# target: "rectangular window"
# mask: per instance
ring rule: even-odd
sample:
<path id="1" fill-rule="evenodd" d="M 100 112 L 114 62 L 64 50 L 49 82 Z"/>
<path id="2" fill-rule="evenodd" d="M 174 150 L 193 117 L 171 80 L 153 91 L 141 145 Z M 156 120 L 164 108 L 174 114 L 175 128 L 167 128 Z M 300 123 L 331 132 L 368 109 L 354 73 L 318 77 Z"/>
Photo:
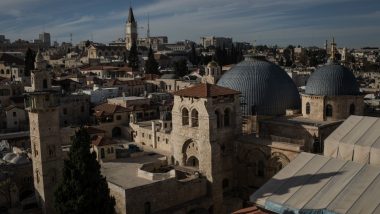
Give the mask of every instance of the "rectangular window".
<path id="1" fill-rule="evenodd" d="M 157 141 L 160 141 L 160 137 L 157 137 Z"/>
<path id="2" fill-rule="evenodd" d="M 17 113 L 15 112 L 13 112 L 13 117 L 16 117 L 17 115 Z"/>

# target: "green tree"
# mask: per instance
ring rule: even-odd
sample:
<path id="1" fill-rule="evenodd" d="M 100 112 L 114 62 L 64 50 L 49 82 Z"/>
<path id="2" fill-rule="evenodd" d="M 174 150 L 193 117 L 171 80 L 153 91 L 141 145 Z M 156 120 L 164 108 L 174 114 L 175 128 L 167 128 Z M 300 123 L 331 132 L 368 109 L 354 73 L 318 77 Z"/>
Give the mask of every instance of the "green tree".
<path id="1" fill-rule="evenodd" d="M 151 46 L 150 46 L 148 54 L 148 58 L 145 64 L 145 72 L 148 74 L 155 74 L 159 75 L 160 74 L 158 68 L 159 66 L 156 60 L 155 60 L 153 51 Z"/>
<path id="2" fill-rule="evenodd" d="M 173 67 L 176 74 L 180 77 L 182 77 L 188 74 L 187 60 L 185 59 L 181 59 L 181 60 L 174 62 Z"/>
<path id="3" fill-rule="evenodd" d="M 130 49 L 128 59 L 128 66 L 132 68 L 135 72 L 136 69 L 137 71 L 139 67 L 139 60 L 137 47 L 136 43 L 133 43 Z"/>
<path id="4" fill-rule="evenodd" d="M 25 72 L 25 76 L 30 76 L 30 72 L 35 69 L 34 65 L 36 54 L 34 51 L 29 48 L 28 48 L 25 55 L 25 69 L 24 67 Z"/>
<path id="5" fill-rule="evenodd" d="M 64 163 L 63 174 L 63 178 L 55 193 L 55 206 L 57 211 L 62 214 L 79 214 L 83 213 L 102 214 L 110 214 L 114 213 L 115 199 L 109 195 L 110 192 L 105 178 L 100 173 L 100 166 L 96 159 L 96 156 L 94 152 L 90 153 L 90 136 L 84 128 L 82 128 L 76 132 L 68 155 L 70 157 Z"/>

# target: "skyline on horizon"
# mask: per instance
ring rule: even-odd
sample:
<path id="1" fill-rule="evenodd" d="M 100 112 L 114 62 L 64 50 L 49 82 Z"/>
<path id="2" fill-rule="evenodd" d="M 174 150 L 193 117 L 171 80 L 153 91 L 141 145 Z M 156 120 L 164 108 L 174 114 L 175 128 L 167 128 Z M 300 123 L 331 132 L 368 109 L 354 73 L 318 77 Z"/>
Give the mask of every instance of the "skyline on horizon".
<path id="1" fill-rule="evenodd" d="M 139 29 L 139 37 L 146 37 L 147 16 L 150 15 L 150 28 L 151 36 L 168 36 L 170 42 L 187 39 L 200 43 L 200 37 L 211 35 L 225 37 L 232 37 L 234 41 L 243 41 L 253 43 L 254 39 L 259 44 L 276 45 L 284 46 L 288 45 L 317 46 L 322 47 L 326 39 L 330 40 L 334 36 L 339 47 L 357 48 L 367 46 L 380 46 L 380 3 L 373 0 L 364 0 L 359 3 L 354 0 L 321 0 L 317 2 L 312 0 L 293 0 L 284 2 L 280 0 L 240 0 L 236 1 L 222 0 L 143 0 L 131 2 Z M 73 0 L 30 0 L 26 2 L 22 0 L 1 0 L 0 5 L 0 33 L 13 41 L 20 38 L 28 40 L 37 39 L 40 32 L 50 32 L 52 41 L 70 42 L 70 33 L 72 33 L 74 43 L 85 40 L 93 39 L 97 42 L 107 43 L 124 37 L 125 23 L 128 16 L 129 2 L 118 0 L 105 4 L 100 0 L 77 2 Z"/>

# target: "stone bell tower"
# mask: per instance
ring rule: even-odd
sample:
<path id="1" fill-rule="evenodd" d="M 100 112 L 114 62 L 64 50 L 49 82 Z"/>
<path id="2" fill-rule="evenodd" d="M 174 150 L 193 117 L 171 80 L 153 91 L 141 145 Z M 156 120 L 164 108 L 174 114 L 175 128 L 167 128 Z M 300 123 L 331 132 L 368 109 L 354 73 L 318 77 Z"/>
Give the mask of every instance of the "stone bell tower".
<path id="1" fill-rule="evenodd" d="M 36 197 L 39 202 L 44 214 L 56 213 L 54 206 L 54 192 L 59 181 L 62 176 L 63 163 L 61 146 L 59 122 L 59 102 L 57 94 L 51 90 L 51 75 L 46 69 L 46 65 L 41 57 L 39 52 L 36 57 L 35 70 L 31 72 L 32 91 L 29 93 L 25 103 L 29 115 L 30 131 L 34 180 L 34 184 Z"/>
<path id="2" fill-rule="evenodd" d="M 130 50 L 132 46 L 133 43 L 136 43 L 137 46 L 137 35 L 138 37 L 137 30 L 137 23 L 135 20 L 132 8 L 131 6 L 129 9 L 128 21 L 127 19 L 126 26 L 126 36 L 125 41 L 127 50 Z"/>
<path id="3" fill-rule="evenodd" d="M 227 213 L 223 208 L 223 184 L 233 180 L 233 155 L 234 147 L 233 143 L 236 136 L 241 133 L 241 117 L 239 92 L 231 89 L 206 83 L 178 91 L 174 93 L 174 105 L 172 111 L 172 121 L 173 125 L 171 142 L 176 142 L 173 146 L 174 162 L 180 166 L 189 167 L 198 170 L 201 174 L 207 178 L 209 187 L 208 195 L 212 198 L 212 203 L 210 207 L 213 213 Z"/>

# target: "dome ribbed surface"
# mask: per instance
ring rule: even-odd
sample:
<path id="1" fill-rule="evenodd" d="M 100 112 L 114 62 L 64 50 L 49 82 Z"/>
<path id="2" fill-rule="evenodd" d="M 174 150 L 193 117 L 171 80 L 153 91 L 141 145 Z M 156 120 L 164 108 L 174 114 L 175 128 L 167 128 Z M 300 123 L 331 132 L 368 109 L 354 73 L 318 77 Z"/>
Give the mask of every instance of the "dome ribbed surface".
<path id="1" fill-rule="evenodd" d="M 341 65 L 337 64 L 328 64 L 316 70 L 310 77 L 306 85 L 305 93 L 311 95 L 329 96 L 352 95 L 359 95 L 360 93 L 359 87 L 355 77 L 353 73 L 347 68 Z"/>
<path id="2" fill-rule="evenodd" d="M 234 66 L 231 70 L 224 74 L 218 82 L 217 85 L 230 88 L 241 92 L 242 113 L 245 115 L 251 115 L 256 113 L 259 115 L 282 115 L 286 113 L 286 109 L 299 109 L 300 105 L 300 97 L 296 85 L 285 71 L 273 63 L 252 58 L 246 58 L 245 60 Z M 253 109 L 257 110 L 255 113 Z"/>

